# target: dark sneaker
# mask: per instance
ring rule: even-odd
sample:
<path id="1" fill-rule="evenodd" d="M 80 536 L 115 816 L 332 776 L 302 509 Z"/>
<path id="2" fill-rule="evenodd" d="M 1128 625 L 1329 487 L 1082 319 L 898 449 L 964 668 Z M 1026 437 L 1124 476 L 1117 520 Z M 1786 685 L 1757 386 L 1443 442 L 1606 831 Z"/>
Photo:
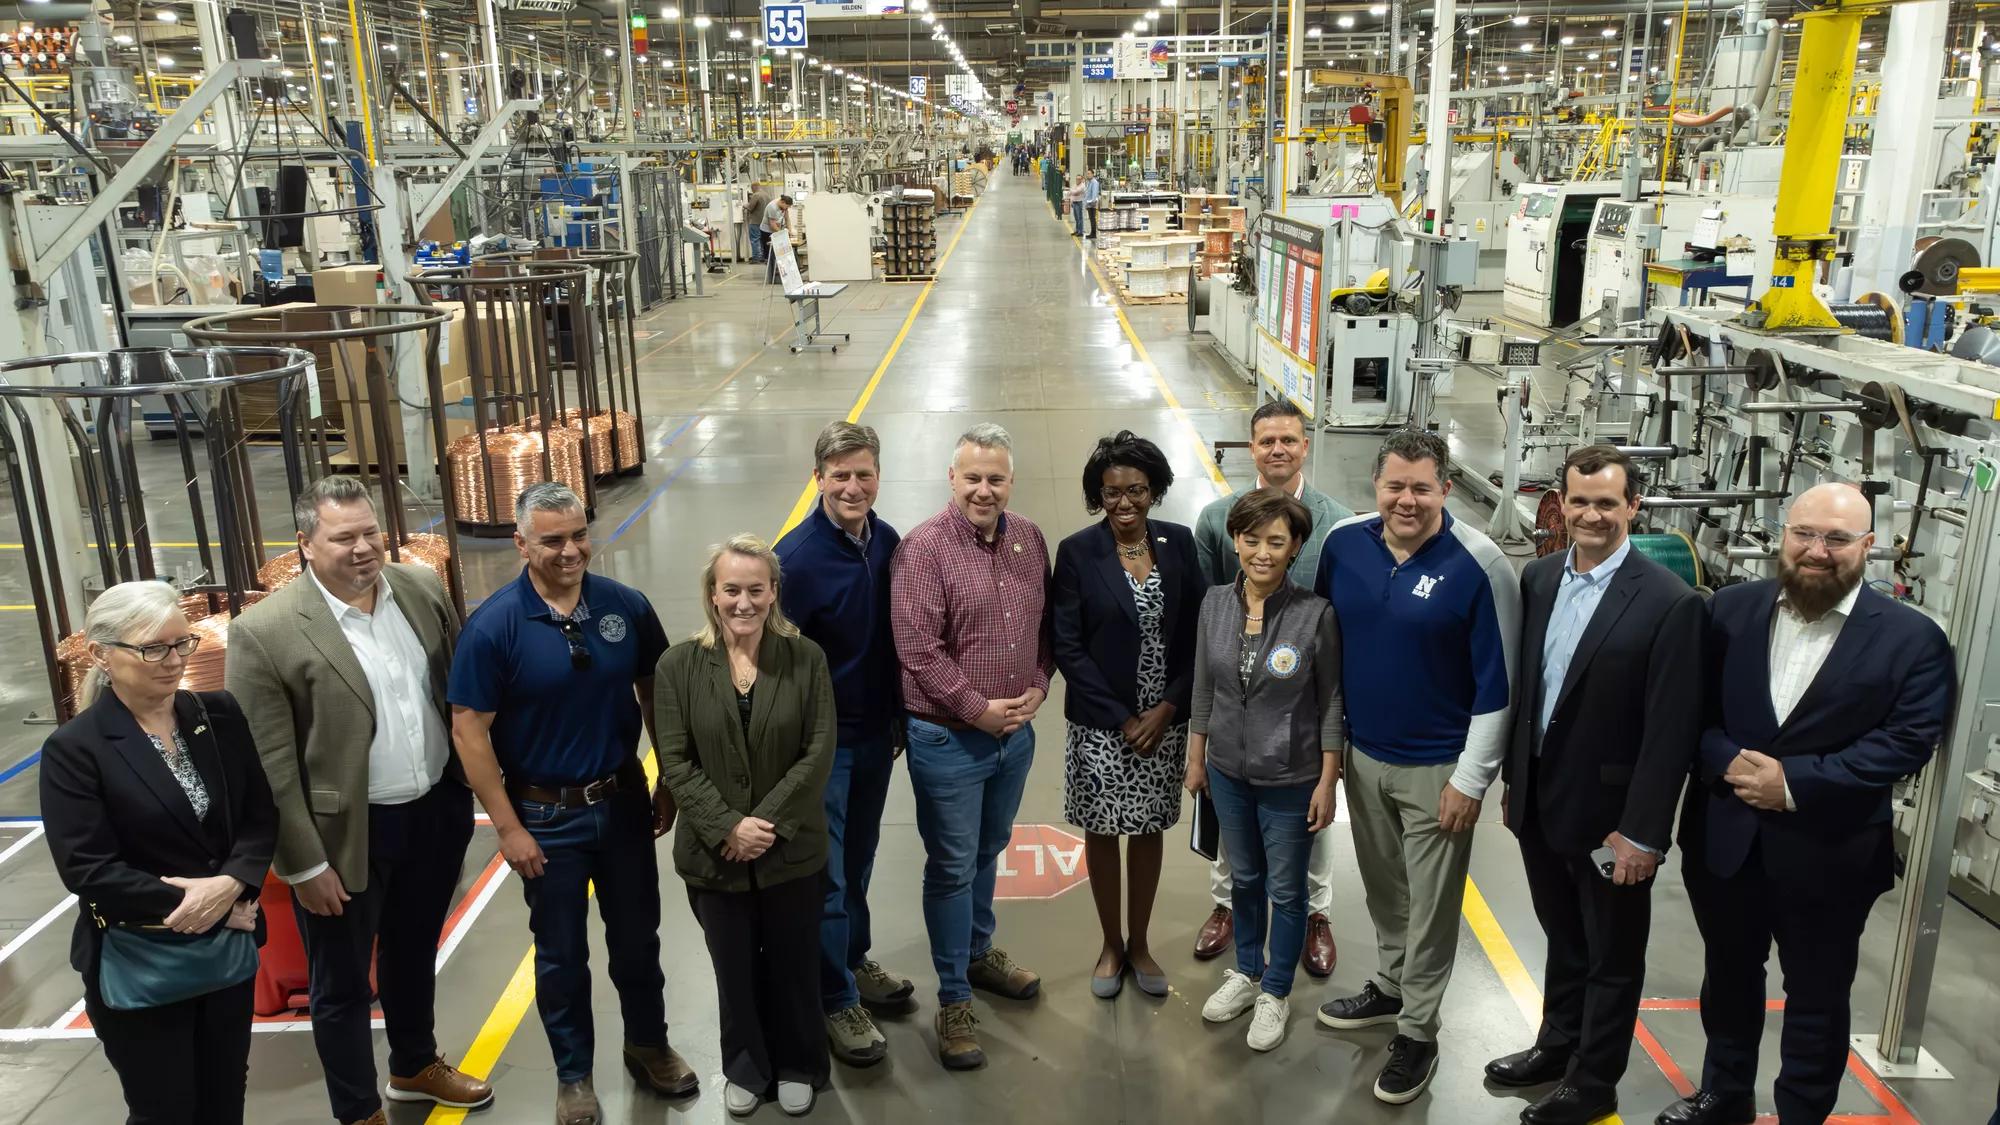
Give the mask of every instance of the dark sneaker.
<path id="1" fill-rule="evenodd" d="M 985 1064 L 985 1057 L 976 1037 L 977 1020 L 972 1011 L 970 1001 L 942 1006 L 934 1019 L 940 1060 L 947 1069 L 958 1070 L 977 1069 Z"/>
<path id="2" fill-rule="evenodd" d="M 968 965 L 967 979 L 971 986 L 1011 999 L 1024 1000 L 1034 997 L 1039 989 L 1040 980 L 1036 974 L 1015 964 L 1007 954 L 996 947 L 989 950 L 985 956 L 972 960 Z"/>
<path id="3" fill-rule="evenodd" d="M 1359 994 L 1330 1001 L 1318 1008 L 1317 1019 L 1322 1026 L 1342 1030 L 1352 1030 L 1396 1022 L 1403 1008 L 1401 997 L 1386 996 L 1372 980 L 1366 983 Z"/>
<path id="4" fill-rule="evenodd" d="M 892 976 L 876 962 L 866 961 L 854 969 L 853 974 L 861 1004 L 877 1014 L 899 1014 L 913 1007 L 914 984 L 909 980 Z"/>
<path id="5" fill-rule="evenodd" d="M 1438 1049 L 1435 1043 L 1398 1035 L 1390 1041 L 1387 1061 L 1373 1087 L 1374 1096 L 1385 1103 L 1399 1105 L 1413 1101 L 1428 1087 L 1437 1070 Z"/>

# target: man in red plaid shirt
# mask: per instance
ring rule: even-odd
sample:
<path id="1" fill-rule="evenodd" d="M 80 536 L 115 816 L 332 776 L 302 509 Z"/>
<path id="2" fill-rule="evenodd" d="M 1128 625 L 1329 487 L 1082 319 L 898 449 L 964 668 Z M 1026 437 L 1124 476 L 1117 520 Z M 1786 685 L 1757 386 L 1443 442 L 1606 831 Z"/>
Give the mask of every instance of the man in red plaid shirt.
<path id="1" fill-rule="evenodd" d="M 1006 512 L 1013 481 L 1012 443 L 1004 428 L 984 423 L 961 436 L 949 470 L 952 504 L 905 536 L 891 565 L 891 618 L 909 721 L 907 753 L 920 831 L 927 853 L 922 904 L 940 986 L 936 1022 L 940 1059 L 951 1070 L 983 1066 L 970 1000 L 973 986 L 1017 1000 L 1035 996 L 1040 979 L 992 945 L 997 858 L 1008 843 L 1034 753 L 1033 720 L 1047 693 L 1053 661 L 1045 610 L 1050 564 L 1044 536 L 1032 522 Z"/>

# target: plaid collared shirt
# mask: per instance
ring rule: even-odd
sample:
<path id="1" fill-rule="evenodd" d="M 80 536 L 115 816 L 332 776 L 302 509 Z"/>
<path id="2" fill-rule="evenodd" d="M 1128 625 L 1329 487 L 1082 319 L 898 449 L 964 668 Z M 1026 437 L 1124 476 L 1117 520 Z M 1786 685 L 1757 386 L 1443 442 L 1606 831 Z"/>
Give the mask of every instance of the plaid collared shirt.
<path id="1" fill-rule="evenodd" d="M 904 705 L 910 713 L 974 722 L 984 713 L 989 700 L 1017 697 L 1032 688 L 1047 692 L 1054 662 L 1045 611 L 1051 562 L 1043 535 L 1033 523 L 1017 515 L 1004 515 L 994 542 L 986 543 L 968 519 L 953 505 L 905 535 L 891 565 L 891 622 L 900 663 Z"/>

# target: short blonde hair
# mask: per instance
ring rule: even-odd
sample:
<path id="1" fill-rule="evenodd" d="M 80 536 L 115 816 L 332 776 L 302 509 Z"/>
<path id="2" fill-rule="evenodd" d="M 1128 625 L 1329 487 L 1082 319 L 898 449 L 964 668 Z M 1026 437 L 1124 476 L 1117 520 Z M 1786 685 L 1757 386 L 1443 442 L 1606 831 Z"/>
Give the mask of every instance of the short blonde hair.
<path id="1" fill-rule="evenodd" d="M 692 638 L 703 647 L 711 650 L 721 643 L 722 625 L 713 598 L 717 584 L 717 566 L 724 555 L 736 555 L 761 560 L 767 565 L 773 593 L 773 601 L 765 626 L 765 633 L 782 637 L 797 637 L 800 630 L 784 616 L 778 596 L 781 591 L 781 562 L 774 550 L 758 537 L 746 533 L 737 535 L 712 547 L 701 575 L 702 604 L 706 623 Z"/>

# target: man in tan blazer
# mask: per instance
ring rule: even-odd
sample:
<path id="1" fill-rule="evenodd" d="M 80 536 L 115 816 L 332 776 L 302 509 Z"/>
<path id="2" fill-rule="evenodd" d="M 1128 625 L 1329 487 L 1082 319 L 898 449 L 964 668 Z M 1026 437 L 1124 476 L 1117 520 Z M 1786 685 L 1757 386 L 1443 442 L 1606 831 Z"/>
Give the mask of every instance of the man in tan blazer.
<path id="1" fill-rule="evenodd" d="M 371 954 L 389 1046 L 388 1098 L 476 1109 L 492 1102 L 492 1087 L 447 1065 L 435 1049 L 433 960 L 472 832 L 472 796 L 452 751 L 445 694 L 459 620 L 438 578 L 424 566 L 390 563 L 371 492 L 356 478 L 327 475 L 301 494 L 294 511 L 304 565 L 298 578 L 245 612 L 232 625 L 225 683 L 249 720 L 279 811 L 279 841 L 272 869 L 291 886 L 309 965 L 313 1032 L 337 1122 L 386 1123 L 376 1081 L 371 1019 Z"/>

